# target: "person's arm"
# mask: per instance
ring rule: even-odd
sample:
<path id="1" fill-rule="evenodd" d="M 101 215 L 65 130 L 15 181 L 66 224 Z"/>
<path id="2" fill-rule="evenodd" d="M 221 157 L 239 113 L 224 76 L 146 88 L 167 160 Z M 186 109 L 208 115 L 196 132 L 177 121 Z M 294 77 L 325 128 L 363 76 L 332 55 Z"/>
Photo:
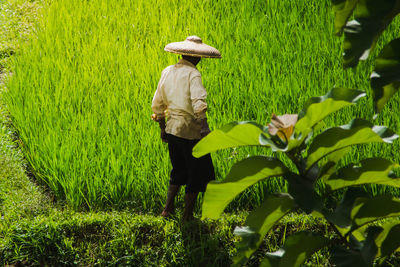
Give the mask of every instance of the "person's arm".
<path id="1" fill-rule="evenodd" d="M 165 117 L 165 111 L 167 108 L 167 106 L 163 98 L 162 91 L 162 86 L 163 74 L 158 85 L 152 101 L 152 109 L 154 113 L 151 117 L 152 117 L 152 120 L 158 122 L 161 132 L 161 138 L 163 142 L 167 142 L 166 134 L 165 130 L 166 126 Z"/>
<path id="2" fill-rule="evenodd" d="M 159 118 L 158 118 L 156 114 L 152 114 L 152 120 L 158 122 L 161 132 L 160 136 L 161 136 L 162 141 L 167 143 L 168 141 L 167 139 L 165 130 L 166 126 L 165 117 Z"/>
<path id="3" fill-rule="evenodd" d="M 206 136 L 211 132 L 208 125 L 207 118 L 205 118 L 200 120 L 201 128 L 200 133 L 202 138 Z"/>
<path id="4" fill-rule="evenodd" d="M 207 105 L 206 101 L 207 93 L 202 83 L 200 74 L 191 79 L 190 87 L 191 99 L 195 118 L 199 123 L 201 126 L 200 134 L 202 138 L 209 134 L 210 130 L 208 124 L 206 114 L 207 109 Z"/>

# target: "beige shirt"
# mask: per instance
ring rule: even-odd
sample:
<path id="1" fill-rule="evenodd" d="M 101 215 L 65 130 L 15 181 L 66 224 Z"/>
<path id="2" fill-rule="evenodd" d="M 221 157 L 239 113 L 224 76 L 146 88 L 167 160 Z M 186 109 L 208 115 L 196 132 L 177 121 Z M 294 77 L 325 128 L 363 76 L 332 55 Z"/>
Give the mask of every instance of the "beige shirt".
<path id="1" fill-rule="evenodd" d="M 207 105 L 206 101 L 207 93 L 201 81 L 201 74 L 193 64 L 186 60 L 182 59 L 176 64 L 169 66 L 162 71 L 160 80 L 152 102 L 152 109 L 158 118 L 164 118 L 166 109 L 168 114 L 166 128 L 166 133 L 187 139 L 201 139 L 200 133 L 201 127 L 199 120 L 207 117 L 206 116 Z"/>

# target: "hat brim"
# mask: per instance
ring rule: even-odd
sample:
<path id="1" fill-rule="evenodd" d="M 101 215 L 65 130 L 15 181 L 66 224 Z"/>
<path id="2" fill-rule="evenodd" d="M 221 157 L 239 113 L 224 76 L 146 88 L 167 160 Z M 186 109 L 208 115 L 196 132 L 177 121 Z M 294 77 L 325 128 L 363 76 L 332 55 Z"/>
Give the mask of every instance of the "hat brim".
<path id="1" fill-rule="evenodd" d="M 203 43 L 197 43 L 185 40 L 186 41 L 180 42 L 176 42 L 166 45 L 164 49 L 165 51 L 177 54 L 197 57 L 206 58 L 221 58 L 221 53 L 215 48 L 210 46 Z"/>

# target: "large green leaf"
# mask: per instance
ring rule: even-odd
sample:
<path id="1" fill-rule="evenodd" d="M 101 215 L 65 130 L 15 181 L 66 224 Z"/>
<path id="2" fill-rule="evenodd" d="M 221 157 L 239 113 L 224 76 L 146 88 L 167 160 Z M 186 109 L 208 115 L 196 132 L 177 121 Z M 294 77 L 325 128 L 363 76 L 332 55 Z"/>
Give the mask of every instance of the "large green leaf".
<path id="1" fill-rule="evenodd" d="M 392 41 L 383 48 L 376 60 L 376 63 L 374 71 L 371 76 L 371 86 L 373 90 L 373 94 L 374 108 L 376 112 L 380 112 L 384 106 L 389 100 L 398 90 L 400 86 L 400 38 Z"/>
<path id="2" fill-rule="evenodd" d="M 358 144 L 376 142 L 383 142 L 390 143 L 399 136 L 385 126 L 376 126 L 366 120 L 360 119 L 354 119 L 349 124 L 338 127 L 334 127 L 326 130 L 315 138 L 309 148 L 307 162 L 307 169 L 327 155 L 345 147 Z"/>
<path id="3" fill-rule="evenodd" d="M 215 130 L 210 133 L 200 141 L 196 145 L 193 149 L 193 157 L 200 157 L 207 154 L 218 150 L 227 148 L 243 146 L 260 145 L 259 140 L 260 134 L 267 131 L 267 126 L 263 126 L 258 124 L 254 122 L 242 121 L 244 122 L 233 122 L 226 125 L 220 129 Z"/>
<path id="4" fill-rule="evenodd" d="M 375 242 L 378 247 L 378 257 L 386 257 L 397 251 L 400 251 L 400 225 L 398 221 L 394 223 L 393 222 L 382 225 L 383 230 L 378 236 L 375 240 Z"/>
<path id="5" fill-rule="evenodd" d="M 315 210 L 318 211 L 323 211 L 323 203 L 321 198 L 316 192 L 313 185 L 313 181 L 308 180 L 301 176 L 293 173 L 288 173 L 283 176 L 288 182 L 288 191 L 300 208 L 307 213 L 310 213 Z"/>
<path id="6" fill-rule="evenodd" d="M 400 251 L 400 224 L 396 224 L 391 227 L 386 237 L 382 243 L 381 242 L 380 251 L 380 255 L 385 257 L 388 256 L 397 251 Z"/>
<path id="7" fill-rule="evenodd" d="M 327 116 L 332 113 L 352 104 L 356 103 L 358 100 L 366 95 L 364 91 L 352 89 L 342 88 L 332 88 L 328 93 L 323 96 L 313 97 L 308 100 L 299 114 L 299 119 L 295 127 L 296 132 L 301 135 L 296 138 L 299 142 L 302 142 L 312 130 L 313 127 Z M 289 143 L 289 144 L 289 150 L 296 145 Z"/>
<path id="8" fill-rule="evenodd" d="M 332 0 L 332 5 L 335 15 L 334 26 L 335 24 L 335 34 L 340 35 L 342 32 L 343 28 L 345 25 L 350 16 L 353 12 L 355 7 L 359 0 Z"/>
<path id="9" fill-rule="evenodd" d="M 325 237 L 305 232 L 299 232 L 293 235 L 292 235 L 287 238 L 283 248 L 273 253 L 267 253 L 265 258 L 262 262 L 260 266 L 283 267 L 289 266 L 292 267 L 301 266 L 302 263 L 314 253 L 324 247 L 328 245 L 329 239 L 325 238 Z"/>
<path id="10" fill-rule="evenodd" d="M 325 156 L 325 161 L 320 169 L 319 178 L 325 181 L 327 179 L 335 172 L 337 163 L 344 157 L 344 155 L 348 153 L 351 149 L 351 147 L 346 147 L 344 148 L 331 153 L 326 157 Z"/>
<path id="11" fill-rule="evenodd" d="M 376 237 L 383 229 L 379 227 L 370 227 L 368 230 L 368 234 L 366 240 L 363 242 L 357 242 L 357 244 L 349 249 L 344 248 L 336 246 L 331 249 L 331 257 L 334 264 L 338 267 L 346 267 L 353 266 L 372 267 L 375 256 L 377 253 L 378 249 L 374 241 Z"/>
<path id="12" fill-rule="evenodd" d="M 374 198 L 370 198 L 363 196 L 361 188 L 359 193 L 354 195 L 353 199 L 356 198 L 354 205 L 348 205 L 349 208 L 352 207 L 350 218 L 351 218 L 351 227 L 346 226 L 344 229 L 336 225 L 339 232 L 344 236 L 350 237 L 352 236 L 359 241 L 365 240 L 365 232 L 369 224 L 376 221 L 380 220 L 384 218 L 400 216 L 399 215 L 400 210 L 398 210 L 400 205 L 398 200 L 389 196 L 379 196 Z M 376 243 L 379 247 L 383 240 L 383 238 L 388 232 L 386 225 L 383 232 L 379 236 Z M 331 214 L 325 214 L 325 217 L 329 220 Z M 386 210 L 381 211 L 383 206 Z M 386 204 L 388 208 L 386 208 Z"/>
<path id="13" fill-rule="evenodd" d="M 373 222 L 380 219 L 398 216 L 400 216 L 400 199 L 394 197 L 388 196 L 379 196 L 367 199 L 363 198 L 358 200 L 355 205 L 352 211 L 351 216 L 353 223 L 352 229 L 355 229 L 368 223 Z"/>
<path id="14" fill-rule="evenodd" d="M 352 224 L 351 213 L 355 203 L 356 199 L 361 197 L 365 197 L 366 195 L 365 191 L 359 188 L 349 188 L 344 195 L 336 209 L 332 212 L 328 211 L 324 211 L 324 215 L 327 220 L 340 228 L 340 232 L 344 235 L 349 231 Z"/>
<path id="15" fill-rule="evenodd" d="M 204 197 L 203 208 L 203 218 L 217 219 L 226 207 L 238 194 L 259 181 L 274 176 L 280 176 L 290 171 L 285 166 L 279 159 L 262 156 L 253 156 L 240 161 L 233 166 L 224 181 L 220 182 L 210 182 L 207 187 Z"/>
<path id="16" fill-rule="evenodd" d="M 269 146 L 273 152 L 278 151 L 286 152 L 288 149 L 288 144 L 283 141 L 277 136 L 270 136 L 265 133 L 261 133 L 259 137 L 259 144 L 263 146 Z"/>
<path id="17" fill-rule="evenodd" d="M 365 184 L 378 184 L 391 186 L 396 187 L 400 187 L 400 177 L 394 177 L 392 170 L 399 164 L 394 164 L 390 161 L 386 159 L 382 158 L 369 158 L 361 161 L 357 164 L 350 164 L 340 169 L 335 173 L 328 178 L 325 183 L 328 189 L 332 190 L 336 190 L 344 187 L 360 185 Z"/>
<path id="18" fill-rule="evenodd" d="M 283 194 L 278 196 L 272 196 L 267 198 L 260 207 L 250 213 L 246 220 L 244 227 L 236 227 L 235 234 L 242 237 L 242 239 L 236 246 L 238 253 L 234 259 L 235 265 L 241 266 L 247 262 L 250 257 L 259 246 L 261 243 L 265 235 L 269 232 L 273 225 L 294 208 L 295 204 L 292 198 L 287 194 Z"/>
<path id="19" fill-rule="evenodd" d="M 358 228 L 354 230 L 347 228 L 343 229 L 343 228 L 338 230 L 344 235 L 342 236 L 346 236 L 347 234 L 347 239 L 353 238 L 354 239 L 360 242 L 365 240 L 366 236 L 366 231 L 370 225 L 366 224 L 365 225 Z M 351 230 L 351 232 L 349 235 L 349 231 Z"/>
<path id="20" fill-rule="evenodd" d="M 369 56 L 369 51 L 373 49 L 379 37 L 384 30 L 390 23 L 395 16 L 400 12 L 400 0 L 359 0 L 355 10 L 355 20 L 347 22 L 347 23 L 344 29 L 345 36 L 344 43 L 344 52 L 343 56 L 344 62 L 344 67 L 356 67 L 360 59 L 365 59 Z"/>

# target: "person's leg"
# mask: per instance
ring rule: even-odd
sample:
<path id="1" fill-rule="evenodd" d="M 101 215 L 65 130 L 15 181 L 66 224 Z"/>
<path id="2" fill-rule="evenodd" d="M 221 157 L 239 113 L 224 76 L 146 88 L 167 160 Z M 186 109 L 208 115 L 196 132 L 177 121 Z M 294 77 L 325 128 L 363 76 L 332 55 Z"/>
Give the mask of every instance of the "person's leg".
<path id="1" fill-rule="evenodd" d="M 169 215 L 174 213 L 174 202 L 175 198 L 179 191 L 181 185 L 186 184 L 187 174 L 186 167 L 184 163 L 184 159 L 182 151 L 182 145 L 179 139 L 173 135 L 167 134 L 166 137 L 168 141 L 168 148 L 172 167 L 169 184 L 166 203 L 164 209 L 161 214 L 162 217 L 168 217 Z"/>
<path id="2" fill-rule="evenodd" d="M 166 204 L 164 209 L 161 214 L 162 217 L 168 217 L 171 215 L 169 214 L 174 214 L 174 201 L 175 197 L 179 191 L 180 186 L 178 185 L 174 185 L 170 184 L 168 190 Z"/>
<path id="3" fill-rule="evenodd" d="M 185 207 L 183 216 L 183 220 L 190 220 L 194 218 L 193 213 L 197 198 L 199 192 L 205 192 L 206 187 L 208 183 L 211 179 L 215 179 L 214 169 L 212 163 L 210 155 L 207 155 L 200 158 L 194 158 L 192 154 L 192 150 L 194 146 L 200 140 L 189 140 L 185 151 L 185 155 L 186 163 L 188 167 L 188 178 L 186 186 L 185 203 Z"/>
<path id="4" fill-rule="evenodd" d="M 197 192 L 195 193 L 186 193 L 185 196 L 185 205 L 183 214 L 182 218 L 184 221 L 188 221 L 193 219 L 194 218 L 193 213 L 194 208 L 197 198 L 198 194 Z"/>

